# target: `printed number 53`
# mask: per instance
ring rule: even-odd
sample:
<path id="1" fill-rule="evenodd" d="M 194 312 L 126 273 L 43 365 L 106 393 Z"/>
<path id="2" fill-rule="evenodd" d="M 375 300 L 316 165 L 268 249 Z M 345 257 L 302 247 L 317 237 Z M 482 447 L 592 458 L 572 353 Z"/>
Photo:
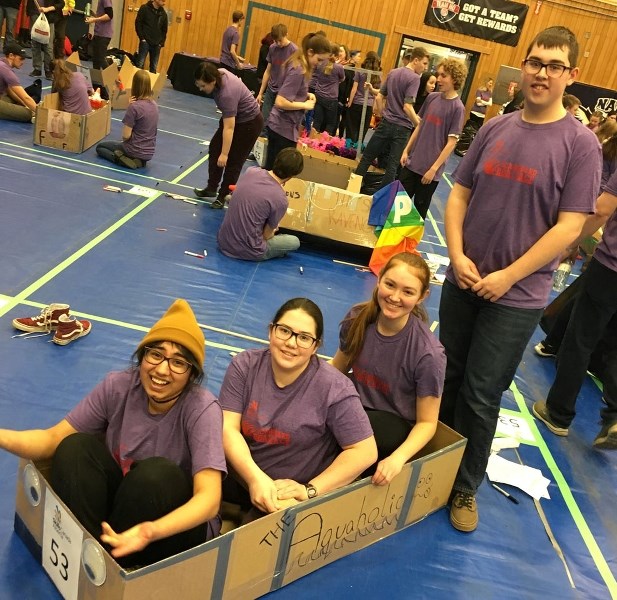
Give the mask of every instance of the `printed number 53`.
<path id="1" fill-rule="evenodd" d="M 52 537 L 51 542 L 51 548 L 52 556 L 50 556 L 50 560 L 54 566 L 58 567 L 59 572 L 61 577 L 66 581 L 68 580 L 68 567 L 69 565 L 67 556 L 61 551 L 59 557 L 56 550 L 60 548 L 59 547 L 56 541 Z"/>

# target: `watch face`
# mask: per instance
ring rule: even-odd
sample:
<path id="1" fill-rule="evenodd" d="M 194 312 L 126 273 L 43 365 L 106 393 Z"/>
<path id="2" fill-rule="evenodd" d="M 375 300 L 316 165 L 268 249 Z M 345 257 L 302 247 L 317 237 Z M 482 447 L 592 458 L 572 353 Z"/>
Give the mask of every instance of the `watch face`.
<path id="1" fill-rule="evenodd" d="M 311 485 L 308 485 L 306 486 L 307 490 L 307 496 L 310 500 L 311 499 L 317 496 L 317 491 L 315 487 Z"/>

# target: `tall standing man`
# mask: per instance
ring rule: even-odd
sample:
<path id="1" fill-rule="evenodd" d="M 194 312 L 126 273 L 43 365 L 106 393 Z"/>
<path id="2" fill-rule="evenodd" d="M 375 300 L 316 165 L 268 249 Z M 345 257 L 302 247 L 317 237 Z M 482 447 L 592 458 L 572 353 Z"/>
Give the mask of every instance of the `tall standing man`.
<path id="1" fill-rule="evenodd" d="M 386 105 L 382 112 L 382 119 L 369 142 L 356 169 L 355 173 L 364 177 L 374 159 L 387 153 L 387 157 L 384 176 L 379 187 L 384 187 L 394 181 L 401 156 L 409 140 L 413 128 L 417 126 L 419 121 L 413 106 L 419 89 L 420 75 L 428 68 L 429 60 L 429 53 L 423 47 L 415 47 L 410 54 L 410 61 L 406 66 L 395 69 L 390 72 L 381 87 L 375 102 L 376 107 L 382 106 L 385 99 Z"/>
<path id="2" fill-rule="evenodd" d="M 588 214 L 593 213 L 600 182 L 602 156 L 598 138 L 569 115 L 561 104 L 564 91 L 577 77 L 578 44 L 572 31 L 559 25 L 540 32 L 531 43 L 521 64 L 521 86 L 524 96 L 523 110 L 489 120 L 480 130 L 458 168 L 445 211 L 445 228 L 450 262 L 440 301 L 440 339 L 446 350 L 447 368 L 439 418 L 469 439 L 453 488 L 450 522 L 457 529 L 468 533 L 476 529 L 478 522 L 476 492 L 483 480 L 498 419 L 502 394 L 508 389 L 525 349 L 547 303 L 553 270 L 559 256 L 577 237 Z"/>
<path id="3" fill-rule="evenodd" d="M 4 22 L 6 26 L 4 40 L 4 48 L 6 48 L 7 44 L 16 42 L 14 35 L 14 31 L 21 2 L 21 0 L 0 0 L 0 33 Z"/>
<path id="4" fill-rule="evenodd" d="M 232 24 L 224 31 L 222 39 L 220 61 L 221 65 L 235 73 L 235 70 L 241 69 L 245 59 L 238 54 L 238 46 L 240 37 L 239 30 L 245 18 L 242 11 L 234 11 L 232 17 Z"/>
<path id="5" fill-rule="evenodd" d="M 136 58 L 136 66 L 141 69 L 144 66 L 146 57 L 149 55 L 149 71 L 156 74 L 161 49 L 165 44 L 168 28 L 168 18 L 167 13 L 164 8 L 166 0 L 150 0 L 140 7 L 135 22 L 135 27 L 139 42 L 138 52 Z"/>

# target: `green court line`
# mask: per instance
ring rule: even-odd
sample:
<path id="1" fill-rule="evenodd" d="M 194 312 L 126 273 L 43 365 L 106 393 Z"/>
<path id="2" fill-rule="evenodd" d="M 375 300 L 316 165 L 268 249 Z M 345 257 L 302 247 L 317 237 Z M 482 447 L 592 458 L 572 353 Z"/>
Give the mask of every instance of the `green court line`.
<path id="1" fill-rule="evenodd" d="M 576 526 L 598 570 L 609 590 L 613 598 L 617 598 L 617 582 L 608 565 L 579 507 L 574 498 L 570 488 L 546 444 L 538 428 L 537 423 L 528 409 L 523 396 L 513 381 L 510 387 L 521 414 L 529 424 L 532 432 L 537 441 L 537 446 L 561 493 Z"/>

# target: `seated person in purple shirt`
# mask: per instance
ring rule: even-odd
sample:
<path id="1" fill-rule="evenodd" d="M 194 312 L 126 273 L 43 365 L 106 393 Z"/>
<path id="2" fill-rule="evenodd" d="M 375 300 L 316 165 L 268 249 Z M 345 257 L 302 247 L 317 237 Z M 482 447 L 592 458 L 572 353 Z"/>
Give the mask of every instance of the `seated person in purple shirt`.
<path id="1" fill-rule="evenodd" d="M 307 298 L 296 298 L 288 301 L 279 308 L 269 326 L 269 348 L 244 351 L 233 358 L 224 379 L 219 398 L 224 412 L 224 442 L 226 458 L 233 472 L 226 480 L 224 498 L 249 510 L 252 506 L 262 513 L 269 513 L 346 485 L 355 479 L 376 460 L 377 452 L 371 427 L 352 383 L 329 364 L 316 356 L 323 334 L 323 317 L 318 306 Z"/>
<path id="2" fill-rule="evenodd" d="M 212 94 L 217 107 L 222 113 L 218 128 L 211 140 L 209 148 L 208 175 L 208 184 L 202 189 L 194 188 L 194 194 L 201 198 L 216 198 L 210 206 L 215 209 L 222 209 L 230 192 L 230 186 L 235 185 L 240 175 L 242 168 L 250 153 L 263 127 L 263 119 L 258 103 L 241 79 L 225 69 L 219 69 L 212 63 L 205 61 L 198 65 L 194 74 L 196 86 L 199 90 L 207 94 Z"/>
<path id="3" fill-rule="evenodd" d="M 14 42 L 5 43 L 4 55 L 0 60 L 0 120 L 8 120 L 26 122 L 31 121 L 36 111 L 36 105 L 41 96 L 36 101 L 22 86 L 13 69 L 19 69 L 23 66 L 26 56 L 25 50 L 18 44 Z"/>
<path id="4" fill-rule="evenodd" d="M 428 95 L 419 112 L 420 124 L 414 130 L 400 158 L 401 170 L 399 179 L 421 216 L 425 220 L 434 192 L 438 185 L 444 170 L 446 161 L 454 149 L 461 133 L 466 110 L 457 93 L 463 85 L 467 74 L 467 69 L 464 63 L 457 59 L 449 58 L 441 61 L 437 68 L 438 91 Z"/>
<path id="5" fill-rule="evenodd" d="M 53 82 L 52 91 L 57 92 L 62 100 L 62 111 L 80 115 L 86 115 L 92 111 L 89 97 L 94 91 L 83 74 L 79 72 L 74 72 L 67 67 L 65 61 L 61 59 L 57 59 L 52 62 L 53 68 Z"/>
<path id="6" fill-rule="evenodd" d="M 141 68 L 134 74 L 131 91 L 133 95 L 123 120 L 122 142 L 102 142 L 97 145 L 96 150 L 97 154 L 103 158 L 131 169 L 143 168 L 155 153 L 157 131 L 159 115 L 158 107 L 152 95 L 150 74 Z"/>
<path id="7" fill-rule="evenodd" d="M 344 374 L 352 368 L 350 377 L 357 389 L 374 431 L 378 450 L 378 462 L 372 478 L 373 484 L 382 485 L 389 483 L 409 460 L 431 440 L 436 430 L 446 364 L 444 349 L 427 325 L 427 315 L 421 303 L 429 294 L 430 271 L 425 261 L 418 254 L 400 253 L 391 258 L 382 268 L 377 285 L 370 301 L 353 306 L 341 323 L 340 336 L 340 347 L 331 363 Z"/>
<path id="8" fill-rule="evenodd" d="M 234 192 L 233 197 L 217 235 L 217 239 L 220 250 L 227 256 L 240 259 L 259 261 L 285 256 L 289 252 L 298 250 L 300 243 L 296 236 L 283 234 L 276 235 L 279 223 L 285 214 L 288 207 L 288 200 L 283 186 L 290 179 L 299 175 L 303 168 L 303 156 L 296 148 L 286 148 L 277 155 L 272 172 L 256 167 L 249 168 L 240 179 Z"/>
<path id="9" fill-rule="evenodd" d="M 199 385 L 203 376 L 204 336 L 188 303 L 178 298 L 141 341 L 134 356 L 135 365 L 126 370 L 110 373 L 62 420 L 50 428 L 25 431 L 0 430 L 0 448 L 30 460 L 52 459 L 52 488 L 89 532 L 104 544 L 123 568 L 151 564 L 205 542 L 220 533 L 221 478 L 227 470 L 223 450 L 221 409 L 215 397 Z"/>

